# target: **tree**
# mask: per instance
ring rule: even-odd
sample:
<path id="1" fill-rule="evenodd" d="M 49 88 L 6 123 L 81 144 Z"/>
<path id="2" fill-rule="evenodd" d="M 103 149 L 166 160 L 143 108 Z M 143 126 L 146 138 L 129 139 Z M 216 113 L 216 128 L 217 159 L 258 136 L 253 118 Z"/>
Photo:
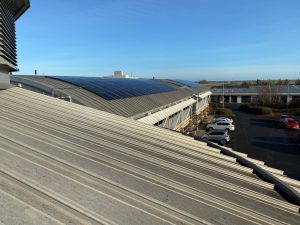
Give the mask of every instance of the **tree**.
<path id="1" fill-rule="evenodd" d="M 256 84 L 258 85 L 262 85 L 262 81 L 258 79 L 257 78 Z"/>
<path id="2" fill-rule="evenodd" d="M 258 91 L 257 101 L 258 105 L 262 105 L 263 106 L 267 105 L 271 102 L 270 91 L 268 87 L 267 86 L 259 85 L 261 86 L 257 86 L 257 93 Z"/>
<path id="3" fill-rule="evenodd" d="M 283 85 L 285 83 L 281 80 L 283 79 L 279 79 L 276 83 L 278 85 Z"/>

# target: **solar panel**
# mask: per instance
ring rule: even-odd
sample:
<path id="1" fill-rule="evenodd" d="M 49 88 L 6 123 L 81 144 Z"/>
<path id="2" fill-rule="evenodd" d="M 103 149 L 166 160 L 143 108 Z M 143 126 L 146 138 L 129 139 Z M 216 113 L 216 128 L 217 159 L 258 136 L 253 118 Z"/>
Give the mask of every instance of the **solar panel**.
<path id="1" fill-rule="evenodd" d="M 52 76 L 48 78 L 51 78 L 61 80 L 83 88 L 98 95 L 103 98 L 107 100 L 121 99 L 124 98 L 139 96 L 171 91 L 178 90 L 173 86 L 162 83 L 155 80 L 145 79 L 137 79 L 115 78 L 88 77 L 59 76 Z"/>
<path id="2" fill-rule="evenodd" d="M 192 87 L 197 87 L 200 85 L 197 83 L 192 81 L 177 79 L 169 79 L 169 81 L 172 81 L 183 85 L 189 87 L 194 88 Z"/>

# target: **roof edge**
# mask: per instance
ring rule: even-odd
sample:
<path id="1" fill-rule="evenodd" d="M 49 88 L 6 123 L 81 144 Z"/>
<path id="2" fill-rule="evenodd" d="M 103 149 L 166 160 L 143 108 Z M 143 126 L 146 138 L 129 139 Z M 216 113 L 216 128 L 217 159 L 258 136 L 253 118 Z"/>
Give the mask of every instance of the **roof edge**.
<path id="1" fill-rule="evenodd" d="M 22 1 L 23 3 L 19 8 L 17 4 L 16 8 L 15 17 L 15 21 L 19 19 L 25 12 L 26 11 L 30 8 L 30 1 L 28 0 L 24 0 Z M 16 0 L 15 3 L 16 5 L 16 2 L 20 2 L 20 0 Z"/>
<path id="2" fill-rule="evenodd" d="M 300 206 L 300 194 L 288 185 L 286 184 L 278 178 L 273 175 L 259 166 L 243 157 L 229 150 L 224 148 L 221 146 L 211 142 L 207 142 L 208 146 L 216 148 L 220 150 L 223 154 L 236 158 L 238 162 L 250 168 L 252 168 L 254 173 L 263 178 L 267 181 L 275 185 L 276 188 L 287 197 L 290 201 L 298 206 Z M 300 213 L 300 207 L 299 209 L 298 213 L 299 211 Z"/>

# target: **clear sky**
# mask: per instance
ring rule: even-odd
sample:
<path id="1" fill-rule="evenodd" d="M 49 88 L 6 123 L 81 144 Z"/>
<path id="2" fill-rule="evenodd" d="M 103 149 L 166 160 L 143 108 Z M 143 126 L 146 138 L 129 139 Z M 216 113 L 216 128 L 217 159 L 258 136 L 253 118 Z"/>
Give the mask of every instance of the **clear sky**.
<path id="1" fill-rule="evenodd" d="M 70 75 L 93 76 L 111 75 L 114 70 L 122 70 L 129 74 L 133 74 L 142 77 L 176 78 L 194 80 L 240 80 L 247 79 L 300 78 L 300 0 L 294 0 L 53 0 L 49 1 L 39 0 L 31 0 L 31 7 L 17 22 L 17 37 L 19 74 L 33 74 L 36 68 L 39 74 L 52 75 Z"/>

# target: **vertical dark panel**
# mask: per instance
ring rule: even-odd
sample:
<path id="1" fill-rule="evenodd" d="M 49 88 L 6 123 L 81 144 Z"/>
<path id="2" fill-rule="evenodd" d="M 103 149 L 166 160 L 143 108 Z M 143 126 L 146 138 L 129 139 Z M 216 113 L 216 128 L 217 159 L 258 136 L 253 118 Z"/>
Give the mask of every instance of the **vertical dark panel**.
<path id="1" fill-rule="evenodd" d="M 3 59 L 6 63 L 5 64 L 9 66 L 12 70 L 15 70 L 17 65 L 16 45 L 15 28 L 15 5 L 13 0 L 0 0 L 0 57 L 2 58 L 2 62 L 3 64 Z"/>

